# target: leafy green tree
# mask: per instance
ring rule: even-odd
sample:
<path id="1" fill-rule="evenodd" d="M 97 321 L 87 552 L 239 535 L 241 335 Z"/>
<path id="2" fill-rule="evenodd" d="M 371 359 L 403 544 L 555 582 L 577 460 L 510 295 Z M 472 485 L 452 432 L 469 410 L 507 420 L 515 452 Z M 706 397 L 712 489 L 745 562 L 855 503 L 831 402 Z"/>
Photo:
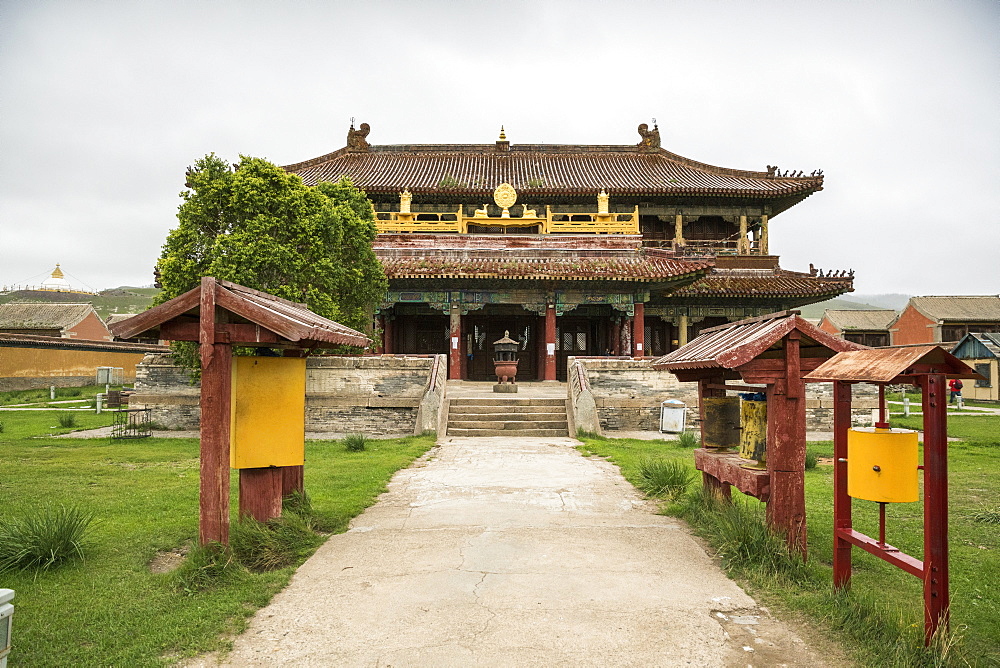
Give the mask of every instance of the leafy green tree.
<path id="1" fill-rule="evenodd" d="M 369 324 L 371 309 L 388 290 L 384 272 L 371 247 L 376 233 L 370 201 L 348 179 L 308 188 L 298 177 L 263 159 L 242 156 L 235 168 L 211 153 L 190 167 L 178 214 L 178 226 L 169 233 L 156 267 L 162 291 L 156 303 L 162 303 L 198 286 L 202 276 L 209 275 L 302 303 L 318 314 L 362 331 Z"/>

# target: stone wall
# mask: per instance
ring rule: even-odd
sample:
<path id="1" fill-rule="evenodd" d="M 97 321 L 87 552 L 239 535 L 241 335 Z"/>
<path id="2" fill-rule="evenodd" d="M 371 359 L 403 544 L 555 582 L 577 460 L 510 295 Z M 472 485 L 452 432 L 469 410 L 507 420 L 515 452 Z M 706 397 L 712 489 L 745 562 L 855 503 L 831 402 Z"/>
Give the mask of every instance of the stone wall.
<path id="1" fill-rule="evenodd" d="M 572 358 L 568 360 L 568 391 L 576 428 L 599 433 L 610 431 L 659 431 L 660 403 L 668 399 L 682 400 L 689 408 L 687 415 L 688 427 L 694 427 L 697 419 L 697 384 L 679 382 L 673 374 L 654 370 L 647 361 L 626 359 L 592 358 Z"/>
<path id="2" fill-rule="evenodd" d="M 432 370 L 440 367 L 441 360 L 434 357 L 371 356 L 367 357 L 312 357 L 307 362 L 306 397 L 306 428 L 307 432 L 346 433 L 363 433 L 369 436 L 399 435 L 432 430 L 437 423 L 437 412 L 443 385 L 439 383 L 431 393 L 427 392 Z M 201 412 L 199 408 L 200 386 L 191 384 L 186 370 L 174 365 L 170 355 L 148 355 L 137 369 L 136 392 L 129 404 L 152 407 L 152 420 L 172 429 L 197 429 Z"/>
<path id="3" fill-rule="evenodd" d="M 568 358 L 568 394 L 570 401 L 572 422 L 576 429 L 598 433 L 621 431 L 659 431 L 660 403 L 668 399 L 680 400 L 688 407 L 686 424 L 688 429 L 699 429 L 697 383 L 680 383 L 673 373 L 654 370 L 648 361 L 600 358 Z M 806 388 L 806 417 L 807 431 L 833 431 L 833 416 L 832 383 L 807 383 Z M 872 408 L 877 408 L 877 387 L 869 384 L 853 385 L 852 421 L 855 426 L 872 425 Z"/>

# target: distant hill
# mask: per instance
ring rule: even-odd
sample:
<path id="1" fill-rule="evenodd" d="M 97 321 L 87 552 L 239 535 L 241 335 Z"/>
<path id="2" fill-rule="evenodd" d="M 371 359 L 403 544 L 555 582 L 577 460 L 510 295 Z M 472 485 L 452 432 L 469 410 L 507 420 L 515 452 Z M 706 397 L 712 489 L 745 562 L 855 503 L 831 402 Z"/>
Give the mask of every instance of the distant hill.
<path id="1" fill-rule="evenodd" d="M 886 308 L 901 311 L 906 307 L 911 295 L 895 293 L 871 294 L 861 294 L 851 293 L 840 298 L 842 299 L 862 303 L 869 304 L 877 308 Z"/>
<path id="2" fill-rule="evenodd" d="M 105 319 L 113 313 L 139 313 L 149 308 L 154 298 L 161 291 L 156 288 L 139 288 L 126 286 L 101 291 L 97 294 L 88 294 L 65 292 L 54 292 L 35 290 L 21 290 L 0 295 L 0 303 L 21 302 L 81 303 L 91 303 L 99 315 Z"/>

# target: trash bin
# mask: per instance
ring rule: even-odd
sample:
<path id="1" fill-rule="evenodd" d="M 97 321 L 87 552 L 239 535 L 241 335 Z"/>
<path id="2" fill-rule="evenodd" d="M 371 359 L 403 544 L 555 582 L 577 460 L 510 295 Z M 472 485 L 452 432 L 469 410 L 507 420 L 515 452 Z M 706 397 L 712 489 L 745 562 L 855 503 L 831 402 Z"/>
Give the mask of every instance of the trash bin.
<path id="1" fill-rule="evenodd" d="M 660 432 L 671 433 L 681 433 L 685 430 L 687 406 L 681 401 L 674 399 L 666 400 L 661 403 Z"/>

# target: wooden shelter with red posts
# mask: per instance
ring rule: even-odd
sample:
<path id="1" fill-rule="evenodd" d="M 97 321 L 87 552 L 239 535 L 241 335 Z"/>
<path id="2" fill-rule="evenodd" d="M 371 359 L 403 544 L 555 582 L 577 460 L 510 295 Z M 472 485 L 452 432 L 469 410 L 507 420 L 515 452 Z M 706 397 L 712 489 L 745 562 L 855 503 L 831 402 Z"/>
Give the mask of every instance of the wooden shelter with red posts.
<path id="1" fill-rule="evenodd" d="M 697 381 L 702 425 L 702 448 L 695 451 L 695 465 L 702 472 L 705 485 L 727 499 L 733 484 L 742 492 L 766 502 L 768 524 L 786 536 L 789 546 L 805 556 L 807 539 L 804 481 L 806 434 L 806 406 L 804 376 L 838 352 L 862 349 L 863 347 L 827 333 L 801 318 L 797 311 L 786 311 L 740 321 L 704 330 L 692 342 L 652 362 L 654 368 L 673 372 L 681 382 Z M 766 469 L 751 469 L 730 449 L 740 442 L 740 397 L 726 395 L 730 392 L 759 393 L 763 390 L 766 397 Z M 758 387 L 728 383 L 735 379 Z"/>
<path id="2" fill-rule="evenodd" d="M 939 346 L 927 345 L 888 349 L 870 349 L 838 353 L 806 376 L 807 381 L 834 382 L 834 587 L 850 586 L 853 545 L 923 580 L 924 585 L 925 642 L 929 643 L 940 626 L 947 627 L 949 604 L 947 441 L 947 378 L 979 379 L 980 375 Z M 915 502 L 919 500 L 919 468 L 923 473 L 923 505 L 924 547 L 922 560 L 904 553 L 886 542 L 885 505 L 894 502 Z M 890 428 L 885 411 L 884 390 L 885 384 L 911 384 L 920 388 L 922 395 L 923 439 L 923 463 L 919 464 L 917 432 Z M 880 386 L 880 419 L 873 428 L 851 428 L 851 385 L 859 382 L 875 383 Z M 854 529 L 852 518 L 852 498 L 879 502 L 879 538 L 870 537 Z"/>
<path id="3" fill-rule="evenodd" d="M 211 277 L 203 277 L 200 286 L 143 313 L 112 325 L 113 334 L 124 339 L 148 334 L 164 340 L 199 342 L 201 358 L 200 483 L 199 542 L 229 543 L 230 464 L 240 470 L 239 513 L 263 521 L 280 516 L 282 497 L 303 488 L 305 404 L 305 358 L 312 349 L 340 345 L 367 347 L 371 340 L 361 333 L 315 314 L 304 305 Z M 233 358 L 233 345 L 267 349 L 271 356 Z"/>

